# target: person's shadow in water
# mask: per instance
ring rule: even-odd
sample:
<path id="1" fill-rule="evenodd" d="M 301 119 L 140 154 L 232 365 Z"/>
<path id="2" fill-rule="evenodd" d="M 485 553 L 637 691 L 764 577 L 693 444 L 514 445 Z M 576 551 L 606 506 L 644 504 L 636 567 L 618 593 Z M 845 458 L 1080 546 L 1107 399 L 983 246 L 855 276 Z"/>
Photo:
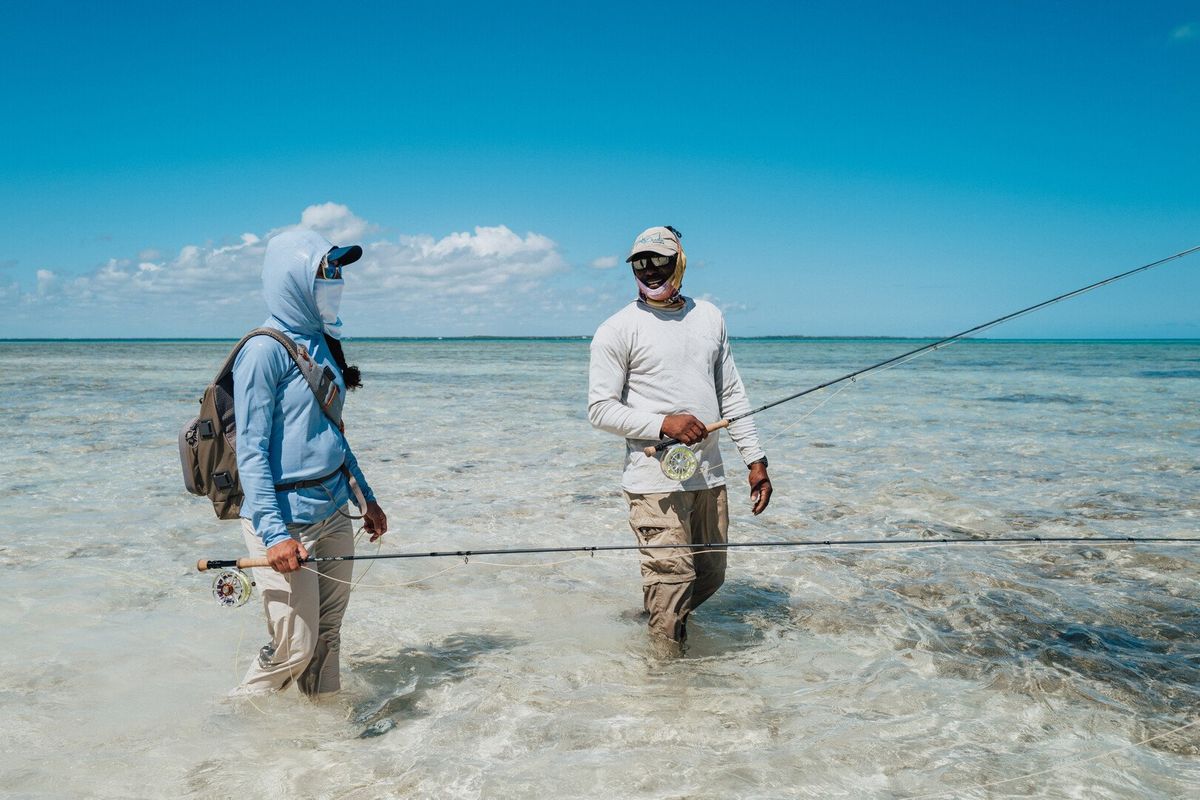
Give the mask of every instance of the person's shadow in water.
<path id="1" fill-rule="evenodd" d="M 734 579 L 726 581 L 720 589 L 689 617 L 686 656 L 691 658 L 714 656 L 759 645 L 765 640 L 768 629 L 791 627 L 792 599 L 790 592 L 776 585 Z"/>
<path id="2" fill-rule="evenodd" d="M 767 630 L 784 628 L 792 626 L 792 596 L 787 590 L 775 585 L 736 579 L 726 581 L 720 589 L 698 609 L 689 616 L 687 644 L 681 655 L 688 658 L 716 656 L 755 646 L 764 641 Z M 648 616 L 641 608 L 621 613 L 622 620 L 637 623 L 645 627 Z"/>
<path id="3" fill-rule="evenodd" d="M 359 738 L 380 736 L 395 728 L 400 721 L 425 716 L 428 712 L 421 708 L 420 700 L 431 691 L 446 684 L 460 682 L 473 673 L 479 658 L 488 653 L 512 648 L 522 643 L 518 638 L 479 634 L 456 634 L 448 637 L 439 644 L 424 648 L 406 648 L 393 652 L 379 654 L 354 662 L 354 675 L 367 684 L 366 697 L 353 711 L 353 722 L 366 726 Z"/>

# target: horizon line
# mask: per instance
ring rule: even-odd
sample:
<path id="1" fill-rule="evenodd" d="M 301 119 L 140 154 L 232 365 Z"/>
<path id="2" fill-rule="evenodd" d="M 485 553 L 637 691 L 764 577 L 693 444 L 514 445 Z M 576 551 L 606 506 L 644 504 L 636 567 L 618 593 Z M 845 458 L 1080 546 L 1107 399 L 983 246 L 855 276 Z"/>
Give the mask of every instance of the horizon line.
<path id="1" fill-rule="evenodd" d="M 458 336 L 427 335 L 423 336 L 373 336 L 347 337 L 346 342 L 461 341 L 583 341 L 592 339 L 593 335 L 551 335 L 529 336 L 484 335 Z M 237 342 L 241 336 L 202 337 L 39 337 L 17 338 L 0 337 L 1 344 L 37 343 L 142 342 L 149 343 L 193 342 Z M 755 341 L 787 340 L 792 341 L 919 341 L 943 339 L 942 335 L 795 335 L 730 336 L 730 340 Z M 1095 336 L 1091 337 L 963 337 L 960 341 L 999 342 L 1200 342 L 1200 337 L 1115 337 Z"/>

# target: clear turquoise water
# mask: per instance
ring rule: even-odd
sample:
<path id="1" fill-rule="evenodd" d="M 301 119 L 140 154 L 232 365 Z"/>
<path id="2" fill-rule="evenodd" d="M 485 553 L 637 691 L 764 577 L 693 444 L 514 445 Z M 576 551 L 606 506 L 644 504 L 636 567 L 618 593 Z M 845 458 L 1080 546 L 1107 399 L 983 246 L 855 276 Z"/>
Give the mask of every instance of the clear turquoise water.
<path id="1" fill-rule="evenodd" d="M 15 797 L 781 797 L 998 797 L 1177 798 L 1200 793 L 1200 726 L 1169 733 L 1195 719 L 1200 693 L 1200 550 L 1184 546 L 838 549 L 734 554 L 727 586 L 695 616 L 686 657 L 665 661 L 646 646 L 635 555 L 383 562 L 362 573 L 345 628 L 346 691 L 337 701 L 315 707 L 290 694 L 252 708 L 224 699 L 264 636 L 258 601 L 232 612 L 216 606 L 194 560 L 239 555 L 239 533 L 182 490 L 174 439 L 229 345 L 221 342 L 1 343 L 4 459 L 0 460 L 0 568 L 5 646 L 0 652 L 0 784 Z M 737 540 L 949 536 L 1200 536 L 1200 342 L 966 342 L 860 381 L 803 418 L 828 395 L 815 395 L 759 415 L 777 494 L 764 517 L 751 518 L 744 486 L 734 487 L 732 535 Z M 585 423 L 586 341 L 447 341 L 351 342 L 368 384 L 347 403 L 348 432 L 393 522 L 384 551 L 628 542 L 617 480 L 623 445 Z M 758 405 L 903 351 L 913 343 L 882 340 L 744 340 L 733 347 L 753 402 Z"/>

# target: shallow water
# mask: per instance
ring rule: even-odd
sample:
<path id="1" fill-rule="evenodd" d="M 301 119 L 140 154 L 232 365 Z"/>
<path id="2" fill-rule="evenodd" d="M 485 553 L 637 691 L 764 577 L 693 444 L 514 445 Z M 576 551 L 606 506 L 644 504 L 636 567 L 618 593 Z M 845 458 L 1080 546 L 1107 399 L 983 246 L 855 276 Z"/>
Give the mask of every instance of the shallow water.
<path id="1" fill-rule="evenodd" d="M 344 629 L 345 692 L 318 706 L 289 693 L 254 706 L 224 699 L 264 637 L 258 600 L 232 612 L 215 605 L 195 558 L 238 556 L 240 533 L 182 490 L 174 439 L 229 345 L 222 343 L 0 344 L 7 383 L 0 476 L 0 561 L 6 646 L 0 653 L 0 786 L 13 797 L 602 797 L 606 798 L 915 797 L 1178 798 L 1200 793 L 1200 723 L 1191 728 L 1200 696 L 1200 549 L 1181 546 L 1097 546 L 841 548 L 733 553 L 727 586 L 692 618 L 688 653 L 677 660 L 654 653 L 644 635 L 635 554 L 383 561 L 363 572 Z M 1200 516 L 1200 343 L 967 342 L 858 382 L 803 419 L 825 396 L 808 397 L 758 416 L 777 493 L 767 514 L 754 519 L 741 483 L 731 491 L 734 540 L 1022 536 L 1197 536 Z M 383 550 L 628 543 L 618 484 L 622 444 L 585 423 L 587 343 L 581 341 L 351 342 L 368 384 L 347 402 L 348 432 L 393 525 Z M 745 340 L 733 347 L 753 402 L 763 403 L 912 347 L 905 341 Z"/>

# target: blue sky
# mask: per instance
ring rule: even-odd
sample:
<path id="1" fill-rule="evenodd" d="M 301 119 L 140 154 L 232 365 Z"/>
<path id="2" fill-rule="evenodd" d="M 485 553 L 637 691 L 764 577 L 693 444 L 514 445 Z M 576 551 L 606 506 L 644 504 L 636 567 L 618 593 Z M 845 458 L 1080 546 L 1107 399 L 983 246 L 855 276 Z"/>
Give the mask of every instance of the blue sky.
<path id="1" fill-rule="evenodd" d="M 585 335 L 633 295 L 623 259 L 635 233 L 652 224 L 681 228 L 690 263 L 684 291 L 720 304 L 735 335 L 943 335 L 1200 243 L 1200 3 L 1061 3 L 413 4 L 89 4 L 45 2 L 7 8 L 4 100 L 9 115 L 0 137 L 0 337 L 237 335 L 266 316 L 257 287 L 263 244 L 272 232 L 303 223 L 368 250 L 348 284 L 343 310 L 348 335 Z M 1199 255 L 996 329 L 993 336 L 1200 337 Z"/>

